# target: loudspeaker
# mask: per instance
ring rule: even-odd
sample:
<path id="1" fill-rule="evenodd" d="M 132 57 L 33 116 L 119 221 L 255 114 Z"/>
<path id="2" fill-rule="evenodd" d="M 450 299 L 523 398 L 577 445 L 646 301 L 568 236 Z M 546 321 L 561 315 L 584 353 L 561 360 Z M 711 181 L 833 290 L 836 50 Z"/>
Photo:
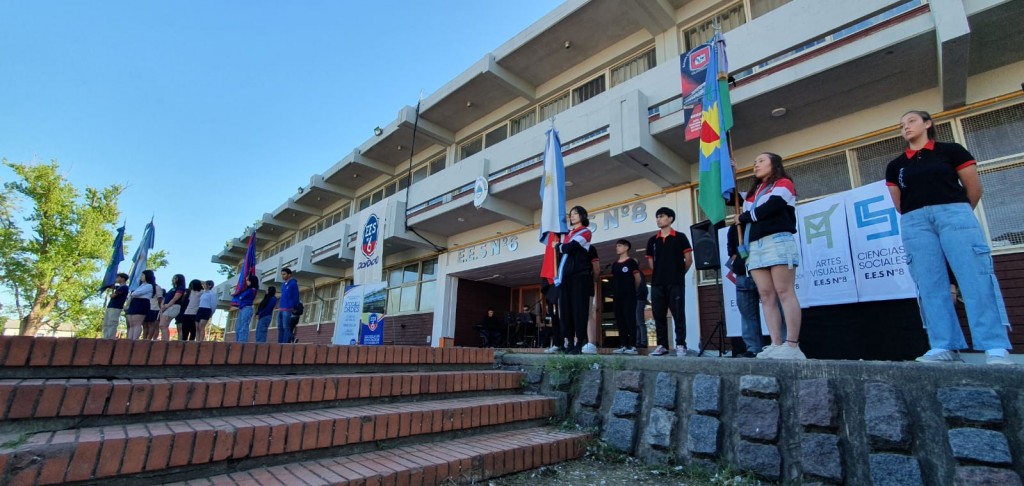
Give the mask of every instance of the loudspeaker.
<path id="1" fill-rule="evenodd" d="M 690 227 L 692 242 L 694 265 L 698 270 L 718 269 L 720 265 L 719 251 L 717 239 L 717 230 L 724 227 L 724 221 L 712 226 L 709 220 L 705 220 Z"/>

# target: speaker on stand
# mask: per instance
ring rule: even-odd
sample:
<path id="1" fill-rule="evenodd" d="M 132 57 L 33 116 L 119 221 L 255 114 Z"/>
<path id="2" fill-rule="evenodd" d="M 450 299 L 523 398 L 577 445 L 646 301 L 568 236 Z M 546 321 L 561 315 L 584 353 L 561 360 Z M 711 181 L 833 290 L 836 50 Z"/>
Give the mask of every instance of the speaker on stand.
<path id="1" fill-rule="evenodd" d="M 690 226 L 692 242 L 694 265 L 697 270 L 716 270 L 716 277 L 720 271 L 719 246 L 717 236 L 719 229 L 724 228 L 724 221 L 713 226 L 709 219 Z M 709 345 L 717 338 L 717 348 L 720 356 L 724 355 L 725 337 L 724 320 L 719 320 L 716 324 L 707 340 L 701 345 L 698 356 L 702 356 Z"/>

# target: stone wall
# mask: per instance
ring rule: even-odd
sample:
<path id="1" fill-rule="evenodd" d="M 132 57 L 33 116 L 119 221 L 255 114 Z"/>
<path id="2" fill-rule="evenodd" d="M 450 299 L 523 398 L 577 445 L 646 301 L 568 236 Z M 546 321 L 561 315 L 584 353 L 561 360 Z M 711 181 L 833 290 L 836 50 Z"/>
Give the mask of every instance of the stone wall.
<path id="1" fill-rule="evenodd" d="M 913 363 L 821 361 L 794 362 L 720 358 L 583 357 L 577 358 L 508 354 L 499 358 L 503 368 L 527 371 L 528 390 L 556 397 L 567 419 L 583 427 L 595 429 L 605 444 L 654 464 L 709 465 L 722 461 L 763 478 L 788 484 L 874 484 L 878 485 L 1019 484 L 1024 473 L 1024 366 L 930 365 Z"/>

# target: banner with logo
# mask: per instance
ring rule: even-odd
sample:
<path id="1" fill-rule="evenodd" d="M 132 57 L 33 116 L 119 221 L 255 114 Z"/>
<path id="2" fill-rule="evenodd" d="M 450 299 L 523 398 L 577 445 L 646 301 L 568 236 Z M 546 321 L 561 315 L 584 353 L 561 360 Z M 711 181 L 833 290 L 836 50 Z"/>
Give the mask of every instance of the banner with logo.
<path id="1" fill-rule="evenodd" d="M 857 279 L 857 291 L 861 302 L 909 298 L 916 298 L 916 287 L 910 275 L 907 260 L 900 233 L 900 216 L 896 210 L 883 180 L 844 192 L 850 231 L 850 242 L 853 258 L 853 266 Z"/>
<path id="2" fill-rule="evenodd" d="M 373 284 L 353 285 L 346 287 L 332 342 L 338 345 L 353 345 L 357 344 L 374 345 L 382 345 L 386 303 L 386 284 L 382 282 Z"/>
<path id="3" fill-rule="evenodd" d="M 711 60 L 711 44 L 707 43 L 699 46 L 680 56 L 682 100 L 685 121 L 684 126 L 685 140 L 690 141 L 699 138 L 701 130 L 701 122 L 702 104 L 704 93 L 705 71 Z"/>
<path id="4" fill-rule="evenodd" d="M 384 218 L 387 200 L 375 203 L 360 213 L 354 267 L 354 284 L 363 284 L 379 282 L 383 281 L 383 243 L 382 239 L 386 222 Z"/>
<path id="5" fill-rule="evenodd" d="M 853 269 L 850 247 L 846 208 L 842 196 L 826 198 L 798 206 L 797 211 L 798 232 L 796 236 L 799 240 L 801 251 L 801 261 L 798 270 L 798 282 L 797 295 L 802 307 L 850 303 L 858 301 L 857 284 Z"/>

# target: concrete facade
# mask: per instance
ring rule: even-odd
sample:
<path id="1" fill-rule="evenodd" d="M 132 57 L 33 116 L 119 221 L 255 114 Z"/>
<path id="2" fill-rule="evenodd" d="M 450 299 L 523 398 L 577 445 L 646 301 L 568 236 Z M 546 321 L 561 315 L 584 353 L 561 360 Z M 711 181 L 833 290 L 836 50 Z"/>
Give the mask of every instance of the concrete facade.
<path id="1" fill-rule="evenodd" d="M 476 309 L 470 316 L 459 296 L 490 294 L 510 312 L 535 301 L 542 247 L 537 241 L 541 157 L 551 114 L 563 142 L 568 204 L 587 207 L 603 264 L 614 260 L 614 240 L 626 237 L 640 250 L 654 231 L 653 212 L 662 205 L 676 209 L 678 230 L 704 219 L 696 205 L 697 142 L 685 142 L 678 59 L 709 20 L 723 18 L 732 74 L 738 79 L 732 93 L 736 122 L 734 140 L 741 187 L 749 183 L 751 159 L 764 150 L 784 155 L 803 201 L 877 180 L 878 161 L 900 151 L 895 125 L 906 110 L 924 109 L 978 157 L 986 194 L 977 213 L 991 235 L 998 272 L 1012 271 L 1024 241 L 1020 202 L 1004 205 L 997 195 L 1024 177 L 1024 148 L 1003 142 L 1024 130 L 1024 99 L 1020 87 L 1024 52 L 1007 46 L 1024 45 L 1024 7 L 1019 1 L 979 0 L 892 1 L 791 0 L 787 2 L 687 0 L 658 1 L 570 0 L 500 46 L 423 101 L 418 118 L 414 107 L 401 107 L 395 119 L 320 174 L 311 175 L 309 184 L 255 222 L 259 252 L 258 275 L 269 284 L 285 265 L 295 270 L 306 302 L 320 307 L 305 318 L 297 335 L 321 342 L 330 338 L 342 288 L 352 282 L 360 212 L 382 200 L 389 223 L 383 233 L 385 281 L 397 270 L 399 282 L 390 284 L 394 307 L 388 311 L 402 332 L 437 347 L 445 337 L 460 345 L 476 345 L 463 328 L 483 317 Z M 717 291 L 714 277 L 691 270 L 687 287 L 687 338 L 692 349 L 708 336 L 702 325 L 716 312 L 700 294 Z M 250 226 L 211 259 L 215 262 L 237 267 L 243 258 Z M 1012 323 L 1024 317 L 1024 281 L 1003 281 Z M 472 202 L 476 179 L 487 179 L 489 191 L 479 207 Z M 224 305 L 234 282 L 221 284 Z M 769 115 L 776 108 L 787 109 L 782 118 Z M 1019 330 L 1011 340 L 1024 343 Z"/>

